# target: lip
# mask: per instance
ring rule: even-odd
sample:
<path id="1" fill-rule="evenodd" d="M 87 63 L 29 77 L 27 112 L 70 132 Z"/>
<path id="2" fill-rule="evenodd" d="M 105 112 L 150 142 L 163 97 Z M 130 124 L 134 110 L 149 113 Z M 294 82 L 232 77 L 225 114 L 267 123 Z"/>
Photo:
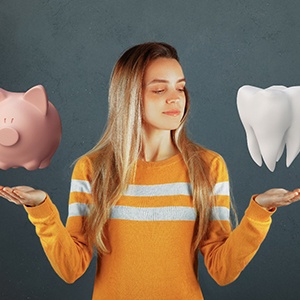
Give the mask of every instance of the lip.
<path id="1" fill-rule="evenodd" d="M 164 111 L 163 114 L 170 116 L 174 116 L 175 117 L 180 115 L 181 113 L 181 111 L 177 110 L 167 110 L 169 111 Z"/>

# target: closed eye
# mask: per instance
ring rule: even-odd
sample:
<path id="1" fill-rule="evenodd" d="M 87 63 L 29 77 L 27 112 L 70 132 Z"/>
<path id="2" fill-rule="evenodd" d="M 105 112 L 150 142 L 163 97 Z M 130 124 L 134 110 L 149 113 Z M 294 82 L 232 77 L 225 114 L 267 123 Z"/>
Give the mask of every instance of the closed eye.
<path id="1" fill-rule="evenodd" d="M 157 94 L 161 94 L 165 91 L 163 90 L 154 90 L 153 92 Z"/>

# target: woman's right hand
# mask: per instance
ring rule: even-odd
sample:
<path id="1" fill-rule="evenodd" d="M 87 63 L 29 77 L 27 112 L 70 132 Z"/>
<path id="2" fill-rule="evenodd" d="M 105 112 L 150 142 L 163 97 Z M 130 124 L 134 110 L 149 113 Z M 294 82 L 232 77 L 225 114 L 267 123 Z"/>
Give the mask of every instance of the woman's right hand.
<path id="1" fill-rule="evenodd" d="M 46 193 L 45 192 L 41 190 L 37 190 L 33 188 L 28 186 L 24 186 L 8 187 L 0 186 L 0 196 L 1 196 L 9 201 L 14 203 L 18 205 L 24 205 L 32 207 L 40 205 L 44 201 L 46 197 Z"/>

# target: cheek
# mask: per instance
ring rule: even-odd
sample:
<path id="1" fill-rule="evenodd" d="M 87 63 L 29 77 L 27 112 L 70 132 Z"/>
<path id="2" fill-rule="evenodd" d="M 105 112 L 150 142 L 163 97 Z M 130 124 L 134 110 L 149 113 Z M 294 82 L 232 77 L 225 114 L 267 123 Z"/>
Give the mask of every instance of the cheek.
<path id="1" fill-rule="evenodd" d="M 160 112 L 159 103 L 156 101 L 152 101 L 149 99 L 146 100 L 148 101 L 143 101 L 142 120 L 144 124 L 148 124 L 151 125 L 156 124 L 159 119 L 160 121 Z"/>
<path id="2" fill-rule="evenodd" d="M 143 118 L 148 119 L 146 118 L 151 118 L 156 112 L 157 110 L 155 104 L 148 101 L 149 102 L 144 103 L 143 112 Z"/>
<path id="3" fill-rule="evenodd" d="M 158 107 L 159 102 L 156 99 L 156 101 L 150 97 L 148 96 L 143 98 L 143 114 L 148 114 L 154 112 Z"/>

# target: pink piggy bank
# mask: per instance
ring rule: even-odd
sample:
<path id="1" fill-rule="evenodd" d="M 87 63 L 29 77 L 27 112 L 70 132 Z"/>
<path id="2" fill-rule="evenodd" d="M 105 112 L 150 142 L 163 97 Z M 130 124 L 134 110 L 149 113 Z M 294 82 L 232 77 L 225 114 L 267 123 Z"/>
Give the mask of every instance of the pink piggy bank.
<path id="1" fill-rule="evenodd" d="M 10 92 L 0 88 L 0 169 L 23 167 L 29 170 L 33 170 L 47 167 L 50 163 L 51 159 L 58 147 L 61 139 L 62 130 L 60 117 L 55 107 L 48 100 L 46 92 L 43 86 L 38 85 L 23 93 Z"/>

